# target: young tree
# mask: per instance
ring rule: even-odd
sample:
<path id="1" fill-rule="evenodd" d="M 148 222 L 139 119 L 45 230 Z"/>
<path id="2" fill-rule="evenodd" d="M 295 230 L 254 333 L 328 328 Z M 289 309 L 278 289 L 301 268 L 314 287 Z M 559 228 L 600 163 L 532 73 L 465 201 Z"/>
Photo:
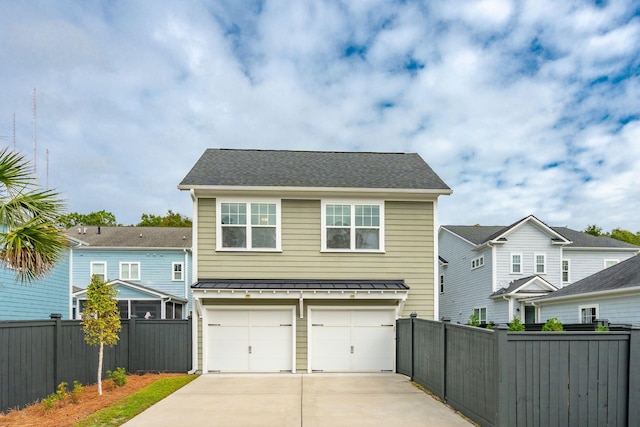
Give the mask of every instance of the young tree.
<path id="1" fill-rule="evenodd" d="M 102 374 L 104 345 L 113 346 L 118 343 L 121 326 L 117 304 L 115 297 L 117 293 L 116 287 L 110 286 L 97 275 L 93 275 L 90 283 L 87 289 L 87 300 L 82 315 L 82 324 L 85 337 L 85 342 L 92 346 L 99 345 L 97 381 L 98 379 L 98 394 L 102 396 Z"/>
<path id="2" fill-rule="evenodd" d="M 41 189 L 38 185 L 29 162 L 22 155 L 10 151 L 6 147 L 0 151 L 0 260 L 15 270 L 18 278 L 22 282 L 29 282 L 48 274 L 62 255 L 66 242 L 63 232 L 57 226 L 59 217 L 64 211 L 64 205 L 56 192 Z"/>
<path id="3" fill-rule="evenodd" d="M 151 214 L 142 214 L 141 218 L 141 222 L 136 225 L 138 226 L 171 227 L 191 227 L 192 223 L 191 219 L 181 214 L 172 212 L 172 210 L 168 210 L 167 215 L 163 217 Z"/>
<path id="4" fill-rule="evenodd" d="M 86 214 L 82 214 L 75 212 L 60 216 L 60 223 L 67 228 L 81 225 L 98 226 L 116 226 L 118 225 L 114 214 L 104 210 L 100 210 Z"/>

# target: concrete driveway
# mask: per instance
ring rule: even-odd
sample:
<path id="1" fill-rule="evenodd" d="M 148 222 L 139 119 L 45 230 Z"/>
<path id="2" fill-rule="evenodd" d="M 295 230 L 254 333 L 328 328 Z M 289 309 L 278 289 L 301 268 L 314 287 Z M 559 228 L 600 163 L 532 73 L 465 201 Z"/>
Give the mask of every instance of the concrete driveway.
<path id="1" fill-rule="evenodd" d="M 192 425 L 211 426 L 302 426 L 306 427 L 325 426 L 337 427 L 342 426 L 468 426 L 473 425 L 446 406 L 412 385 L 407 377 L 395 374 L 275 374 L 250 375 L 211 374 L 202 376 L 145 411 L 123 425 L 128 427 Z"/>

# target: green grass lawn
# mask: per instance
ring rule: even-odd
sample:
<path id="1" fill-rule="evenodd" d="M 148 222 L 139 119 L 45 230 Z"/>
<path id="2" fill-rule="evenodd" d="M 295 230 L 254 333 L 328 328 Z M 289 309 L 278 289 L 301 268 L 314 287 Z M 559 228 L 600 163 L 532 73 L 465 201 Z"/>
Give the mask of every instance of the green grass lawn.
<path id="1" fill-rule="evenodd" d="M 161 379 L 127 397 L 122 399 L 111 406 L 103 409 L 74 425 L 74 427 L 118 426 L 129 420 L 172 393 L 184 386 L 198 377 L 197 375 L 170 377 Z"/>

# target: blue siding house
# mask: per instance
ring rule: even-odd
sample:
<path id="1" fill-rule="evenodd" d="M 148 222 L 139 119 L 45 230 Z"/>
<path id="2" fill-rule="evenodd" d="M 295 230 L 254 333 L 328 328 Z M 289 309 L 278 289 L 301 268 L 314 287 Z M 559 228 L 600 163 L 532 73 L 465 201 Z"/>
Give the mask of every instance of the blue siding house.
<path id="1" fill-rule="evenodd" d="M 71 295 L 69 284 L 69 252 L 67 248 L 62 258 L 57 264 L 49 276 L 27 283 L 21 283 L 16 277 L 15 271 L 3 266 L 0 270 L 0 320 L 29 320 L 48 319 L 52 313 L 61 314 L 63 319 L 70 319 Z"/>
<path id="2" fill-rule="evenodd" d="M 118 290 L 117 297 L 122 318 L 140 317 L 161 319 L 186 318 L 190 313 L 192 257 L 192 229 L 185 227 L 116 227 L 82 226 L 68 229 L 66 235 L 76 243 L 71 251 L 70 258 L 71 273 L 68 282 L 73 288 L 73 303 L 69 309 L 69 317 L 79 318 L 84 300 L 86 300 L 86 289 L 90 282 L 92 275 L 97 274 L 104 280 L 113 284 Z"/>

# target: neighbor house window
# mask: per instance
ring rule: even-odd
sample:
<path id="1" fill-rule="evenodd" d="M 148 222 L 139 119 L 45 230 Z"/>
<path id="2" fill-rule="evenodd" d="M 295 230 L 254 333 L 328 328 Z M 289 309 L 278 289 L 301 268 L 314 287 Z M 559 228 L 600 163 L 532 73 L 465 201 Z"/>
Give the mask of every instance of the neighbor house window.
<path id="1" fill-rule="evenodd" d="M 472 258 L 471 267 L 473 269 L 480 267 L 484 265 L 484 256 L 480 256 L 480 257 L 473 259 Z"/>
<path id="2" fill-rule="evenodd" d="M 106 266 L 106 262 L 91 262 L 90 267 L 90 276 L 96 275 L 99 276 L 102 281 L 106 281 L 107 280 L 106 273 L 107 269 Z"/>
<path id="3" fill-rule="evenodd" d="M 278 250 L 280 245 L 280 207 L 279 201 L 240 201 L 218 201 L 217 229 L 218 233 L 217 250 Z"/>
<path id="4" fill-rule="evenodd" d="M 445 282 L 444 275 L 440 275 L 440 293 L 444 293 L 445 287 Z"/>
<path id="5" fill-rule="evenodd" d="M 140 262 L 120 262 L 120 280 L 140 280 Z"/>
<path id="6" fill-rule="evenodd" d="M 542 274 L 546 273 L 546 255 L 544 254 L 535 254 L 535 273 L 538 274 Z"/>
<path id="7" fill-rule="evenodd" d="M 323 250 L 383 251 L 383 239 L 384 208 L 382 203 L 374 202 L 366 203 L 322 202 L 323 209 L 322 213 L 323 219 Z"/>
<path id="8" fill-rule="evenodd" d="M 486 323 L 487 319 L 486 311 L 486 307 L 482 307 L 478 308 L 474 308 L 473 311 L 473 315 L 477 317 L 480 323 Z"/>
<path id="9" fill-rule="evenodd" d="M 569 283 L 570 281 L 570 273 L 569 275 L 570 269 L 570 262 L 568 259 L 564 259 L 563 261 L 562 259 L 562 282 L 565 283 Z"/>
<path id="10" fill-rule="evenodd" d="M 175 281 L 182 281 L 183 279 L 183 263 L 181 262 L 176 262 L 172 263 L 172 280 Z"/>
<path id="11" fill-rule="evenodd" d="M 592 305 L 590 306 L 579 306 L 580 316 L 580 323 L 587 324 L 595 323 L 595 321 L 598 317 L 598 305 Z"/>
<path id="12" fill-rule="evenodd" d="M 520 254 L 511 254 L 511 273 L 514 274 L 521 274 L 522 272 L 522 255 Z"/>
<path id="13" fill-rule="evenodd" d="M 604 262 L 604 268 L 608 268 L 619 263 L 619 260 L 617 259 L 605 259 Z"/>

